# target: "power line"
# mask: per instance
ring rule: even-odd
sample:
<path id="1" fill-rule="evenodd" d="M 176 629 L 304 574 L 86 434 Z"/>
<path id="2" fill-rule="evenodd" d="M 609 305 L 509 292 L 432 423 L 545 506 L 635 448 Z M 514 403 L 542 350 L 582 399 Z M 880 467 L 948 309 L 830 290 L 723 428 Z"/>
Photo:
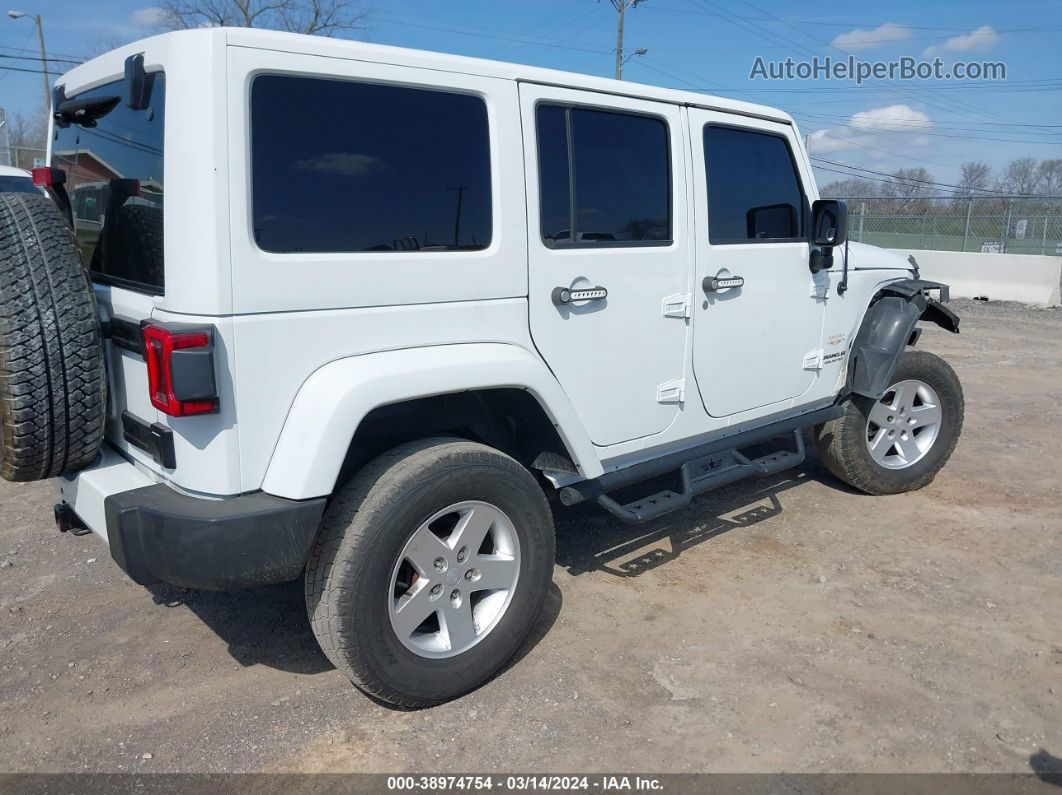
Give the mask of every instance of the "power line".
<path id="1" fill-rule="evenodd" d="M 855 130 L 867 134 L 882 132 L 927 135 L 935 137 L 1017 143 L 1056 145 L 1062 141 L 1048 141 L 1019 138 L 1008 138 L 968 135 L 958 135 L 941 132 L 932 132 L 924 129 L 897 124 L 890 127 L 859 127 L 848 124 L 832 123 L 831 126 Z M 685 71 L 663 63 L 643 57 L 638 63 L 643 67 L 676 81 L 683 83 L 696 91 L 712 92 L 722 90 L 718 85 L 706 87 L 699 86 L 679 76 L 658 67 L 663 66 L 681 72 Z M 806 119 L 813 124 L 820 124 L 812 114 L 792 112 L 793 117 Z M 1015 134 L 1029 135 L 1034 133 L 1019 131 Z M 703 80 L 701 82 L 709 82 L 692 73 L 686 73 Z M 741 89 L 731 89 L 736 92 Z"/>
<path id="2" fill-rule="evenodd" d="M 566 7 L 559 13 L 551 16 L 545 20 L 525 31 L 523 35 L 528 36 L 549 27 L 559 19 L 574 10 L 579 10 L 579 6 L 576 3 Z M 571 19 L 565 24 L 569 26 L 578 21 L 581 21 L 592 13 L 597 11 L 596 3 L 588 9 L 584 9 L 584 12 Z M 493 48 L 482 57 L 490 58 L 495 54 L 505 50 L 510 45 L 506 43 Z M 518 51 L 528 46 L 534 45 L 519 44 L 513 51 Z"/>
<path id="3" fill-rule="evenodd" d="M 869 174 L 879 175 L 890 178 L 894 182 L 913 182 L 936 187 L 957 189 L 963 191 L 975 190 L 990 195 L 1015 195 L 1030 196 L 1034 194 L 1008 194 L 1002 191 L 983 188 L 976 188 L 910 177 L 903 177 L 857 166 L 812 155 L 811 159 Z"/>
<path id="4" fill-rule="evenodd" d="M 804 32 L 782 19 L 765 11 L 747 0 L 741 0 L 745 5 L 755 10 L 773 17 L 780 22 L 819 43 L 829 47 L 851 58 L 851 53 L 835 45 L 831 42 L 827 42 L 809 33 Z M 954 113 L 956 109 L 969 114 L 971 109 L 983 115 L 983 111 L 973 108 L 966 103 L 949 98 L 945 99 L 943 104 L 940 99 L 935 99 L 933 102 L 917 94 L 912 94 L 928 104 L 932 104 L 945 109 L 951 109 Z M 908 87 L 897 87 L 893 90 L 899 95 L 901 91 L 917 91 L 916 87 Z M 1005 117 L 988 110 L 989 114 L 1006 122 Z"/>
<path id="5" fill-rule="evenodd" d="M 916 162 L 920 162 L 952 169 L 959 169 L 960 166 L 916 157 L 902 153 L 873 146 L 832 135 L 827 132 L 821 131 L 815 132 L 821 132 L 823 136 L 852 145 L 871 150 L 899 157 Z"/>
<path id="6" fill-rule="evenodd" d="M 565 45 L 543 40 L 530 40 L 517 38 L 513 35 L 501 35 L 475 32 L 456 28 L 417 22 L 411 22 L 380 17 L 385 23 L 452 33 L 460 35 L 540 46 L 591 53 L 606 53 L 610 51 L 602 48 L 593 48 Z"/>
<path id="7" fill-rule="evenodd" d="M 33 50 L 24 46 L 22 47 L 13 47 L 9 45 L 0 45 L 0 49 L 1 49 L 24 53 L 33 53 Z M 53 55 L 72 58 L 80 58 L 80 56 L 76 56 L 69 53 L 63 53 L 51 51 Z M 30 37 L 34 34 L 31 32 Z M 29 39 L 27 38 L 27 44 Z"/>
<path id="8" fill-rule="evenodd" d="M 38 54 L 38 56 L 19 56 L 0 53 L 0 59 L 27 60 L 40 62 L 42 60 Z M 84 61 L 59 58 L 53 58 L 50 57 L 42 59 L 47 62 L 65 63 L 76 65 L 80 65 Z"/>
<path id="9" fill-rule="evenodd" d="M 813 26 L 817 27 L 826 26 L 875 29 L 881 26 L 881 22 L 849 22 L 789 19 L 784 21 L 789 24 Z M 690 14 L 723 18 L 721 14 L 704 10 L 700 11 L 663 6 L 655 2 L 649 8 L 670 13 Z M 970 32 L 967 28 L 921 26 L 896 23 L 897 27 L 913 30 L 923 30 L 950 31 L 954 34 L 961 34 Z M 1061 29 L 1057 27 L 1040 27 L 1036 28 L 1023 28 L 995 29 L 997 33 L 1028 32 L 1051 31 Z M 781 21 L 776 17 L 742 17 L 734 15 L 738 19 L 751 22 L 760 22 Z"/>
<path id="10" fill-rule="evenodd" d="M 877 133 L 896 133 L 908 135 L 913 134 L 954 139 L 974 140 L 1041 145 L 1062 145 L 1062 140 L 1036 140 L 1020 138 L 1006 138 L 985 136 L 954 134 L 939 132 L 933 132 L 922 129 L 890 127 L 886 126 L 876 127 L 856 126 L 838 123 L 831 126 L 855 130 L 866 134 Z M 808 118 L 805 114 L 793 112 L 794 118 Z M 814 124 L 822 123 L 809 118 L 809 121 Z"/>
<path id="11" fill-rule="evenodd" d="M 990 122 L 979 123 L 986 126 L 1026 127 L 1045 128 L 1062 128 L 1062 125 L 1047 124 Z M 818 114 L 806 113 L 803 115 L 819 117 L 826 119 L 849 120 L 850 116 L 834 114 Z M 912 122 L 921 123 L 925 120 L 910 118 L 896 117 L 889 120 L 890 123 L 897 122 Z M 952 127 L 950 129 L 981 132 L 991 132 L 993 131 L 970 127 Z M 934 126 L 945 124 L 949 125 L 960 124 L 962 122 L 939 121 L 933 121 Z"/>
<path id="12" fill-rule="evenodd" d="M 31 73 L 36 74 L 46 74 L 45 70 L 38 69 L 34 69 L 0 65 L 0 70 L 15 72 Z"/>

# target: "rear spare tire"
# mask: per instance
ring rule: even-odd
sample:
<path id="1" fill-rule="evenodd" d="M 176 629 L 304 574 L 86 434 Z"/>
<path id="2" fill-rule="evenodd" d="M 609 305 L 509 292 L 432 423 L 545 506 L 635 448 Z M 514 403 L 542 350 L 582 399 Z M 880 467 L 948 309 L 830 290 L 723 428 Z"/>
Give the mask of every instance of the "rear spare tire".
<path id="1" fill-rule="evenodd" d="M 106 399 L 106 384 L 102 345 L 94 296 L 73 235 L 63 215 L 50 198 L 31 194 L 0 193 L 0 476 L 9 481 L 41 480 L 75 471 L 93 462 L 103 441 Z"/>

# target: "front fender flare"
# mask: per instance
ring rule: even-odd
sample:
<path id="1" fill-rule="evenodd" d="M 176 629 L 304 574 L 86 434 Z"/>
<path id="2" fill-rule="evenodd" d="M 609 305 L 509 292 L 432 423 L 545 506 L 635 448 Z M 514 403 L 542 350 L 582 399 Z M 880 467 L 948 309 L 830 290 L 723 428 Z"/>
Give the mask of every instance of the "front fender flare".
<path id="1" fill-rule="evenodd" d="M 520 388 L 532 393 L 554 423 L 582 477 L 595 478 L 603 472 L 591 442 L 563 389 L 542 361 L 524 348 L 505 343 L 470 343 L 406 349 L 355 356 L 331 362 L 315 371 L 302 385 L 290 409 L 261 486 L 266 493 L 292 499 L 307 499 L 331 494 L 352 439 L 363 418 L 375 408 L 417 398 L 487 388 Z"/>
<path id="2" fill-rule="evenodd" d="M 900 357 L 908 344 L 919 320 L 929 320 L 955 333 L 959 333 L 959 319 L 957 315 L 927 294 L 928 290 L 939 289 L 943 299 L 948 293 L 945 285 L 913 279 L 896 281 L 885 286 L 867 311 L 853 344 L 849 363 L 847 392 L 876 399 L 880 398 L 889 386 Z"/>

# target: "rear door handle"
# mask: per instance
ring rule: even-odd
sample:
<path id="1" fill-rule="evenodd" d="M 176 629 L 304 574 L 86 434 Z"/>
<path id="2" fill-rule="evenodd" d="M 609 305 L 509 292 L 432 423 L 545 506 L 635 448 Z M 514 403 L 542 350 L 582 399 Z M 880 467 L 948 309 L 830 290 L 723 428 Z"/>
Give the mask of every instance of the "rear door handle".
<path id="1" fill-rule="evenodd" d="M 554 304 L 559 306 L 570 304 L 575 302 L 603 300 L 607 297 L 607 289 L 598 285 L 597 287 L 581 289 L 573 289 L 569 287 L 556 287 L 552 292 L 552 300 Z"/>
<path id="2" fill-rule="evenodd" d="M 739 287 L 743 286 L 744 282 L 743 277 L 737 276 L 729 277 L 705 277 L 702 283 L 702 287 L 705 293 L 714 292 L 723 289 Z"/>

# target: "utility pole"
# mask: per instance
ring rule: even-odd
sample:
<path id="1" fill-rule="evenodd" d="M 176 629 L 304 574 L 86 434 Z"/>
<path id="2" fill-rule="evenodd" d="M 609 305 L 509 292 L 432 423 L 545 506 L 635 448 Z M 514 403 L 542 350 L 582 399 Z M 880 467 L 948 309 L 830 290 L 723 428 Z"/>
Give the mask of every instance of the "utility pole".
<path id="1" fill-rule="evenodd" d="M 50 108 L 51 102 L 51 90 L 41 18 L 39 15 L 28 15 L 23 12 L 17 11 L 8 11 L 9 17 L 16 20 L 20 18 L 28 16 L 34 21 L 36 29 L 39 44 L 41 65 L 42 66 L 44 90 L 44 106 L 46 109 Z"/>
<path id="2" fill-rule="evenodd" d="M 460 186 L 447 187 L 447 190 L 453 190 L 457 191 L 457 201 L 455 217 L 454 234 L 454 248 L 457 249 L 460 245 L 460 223 L 463 200 L 463 193 L 471 186 L 459 185 Z"/>
<path id="3" fill-rule="evenodd" d="M 623 54 L 623 46 L 624 14 L 627 9 L 636 7 L 641 2 L 645 2 L 645 0 L 609 0 L 617 12 L 617 37 L 615 65 L 615 79 L 622 80 L 622 68 L 625 61 Z M 642 50 L 640 54 L 644 54 L 645 50 Z"/>

